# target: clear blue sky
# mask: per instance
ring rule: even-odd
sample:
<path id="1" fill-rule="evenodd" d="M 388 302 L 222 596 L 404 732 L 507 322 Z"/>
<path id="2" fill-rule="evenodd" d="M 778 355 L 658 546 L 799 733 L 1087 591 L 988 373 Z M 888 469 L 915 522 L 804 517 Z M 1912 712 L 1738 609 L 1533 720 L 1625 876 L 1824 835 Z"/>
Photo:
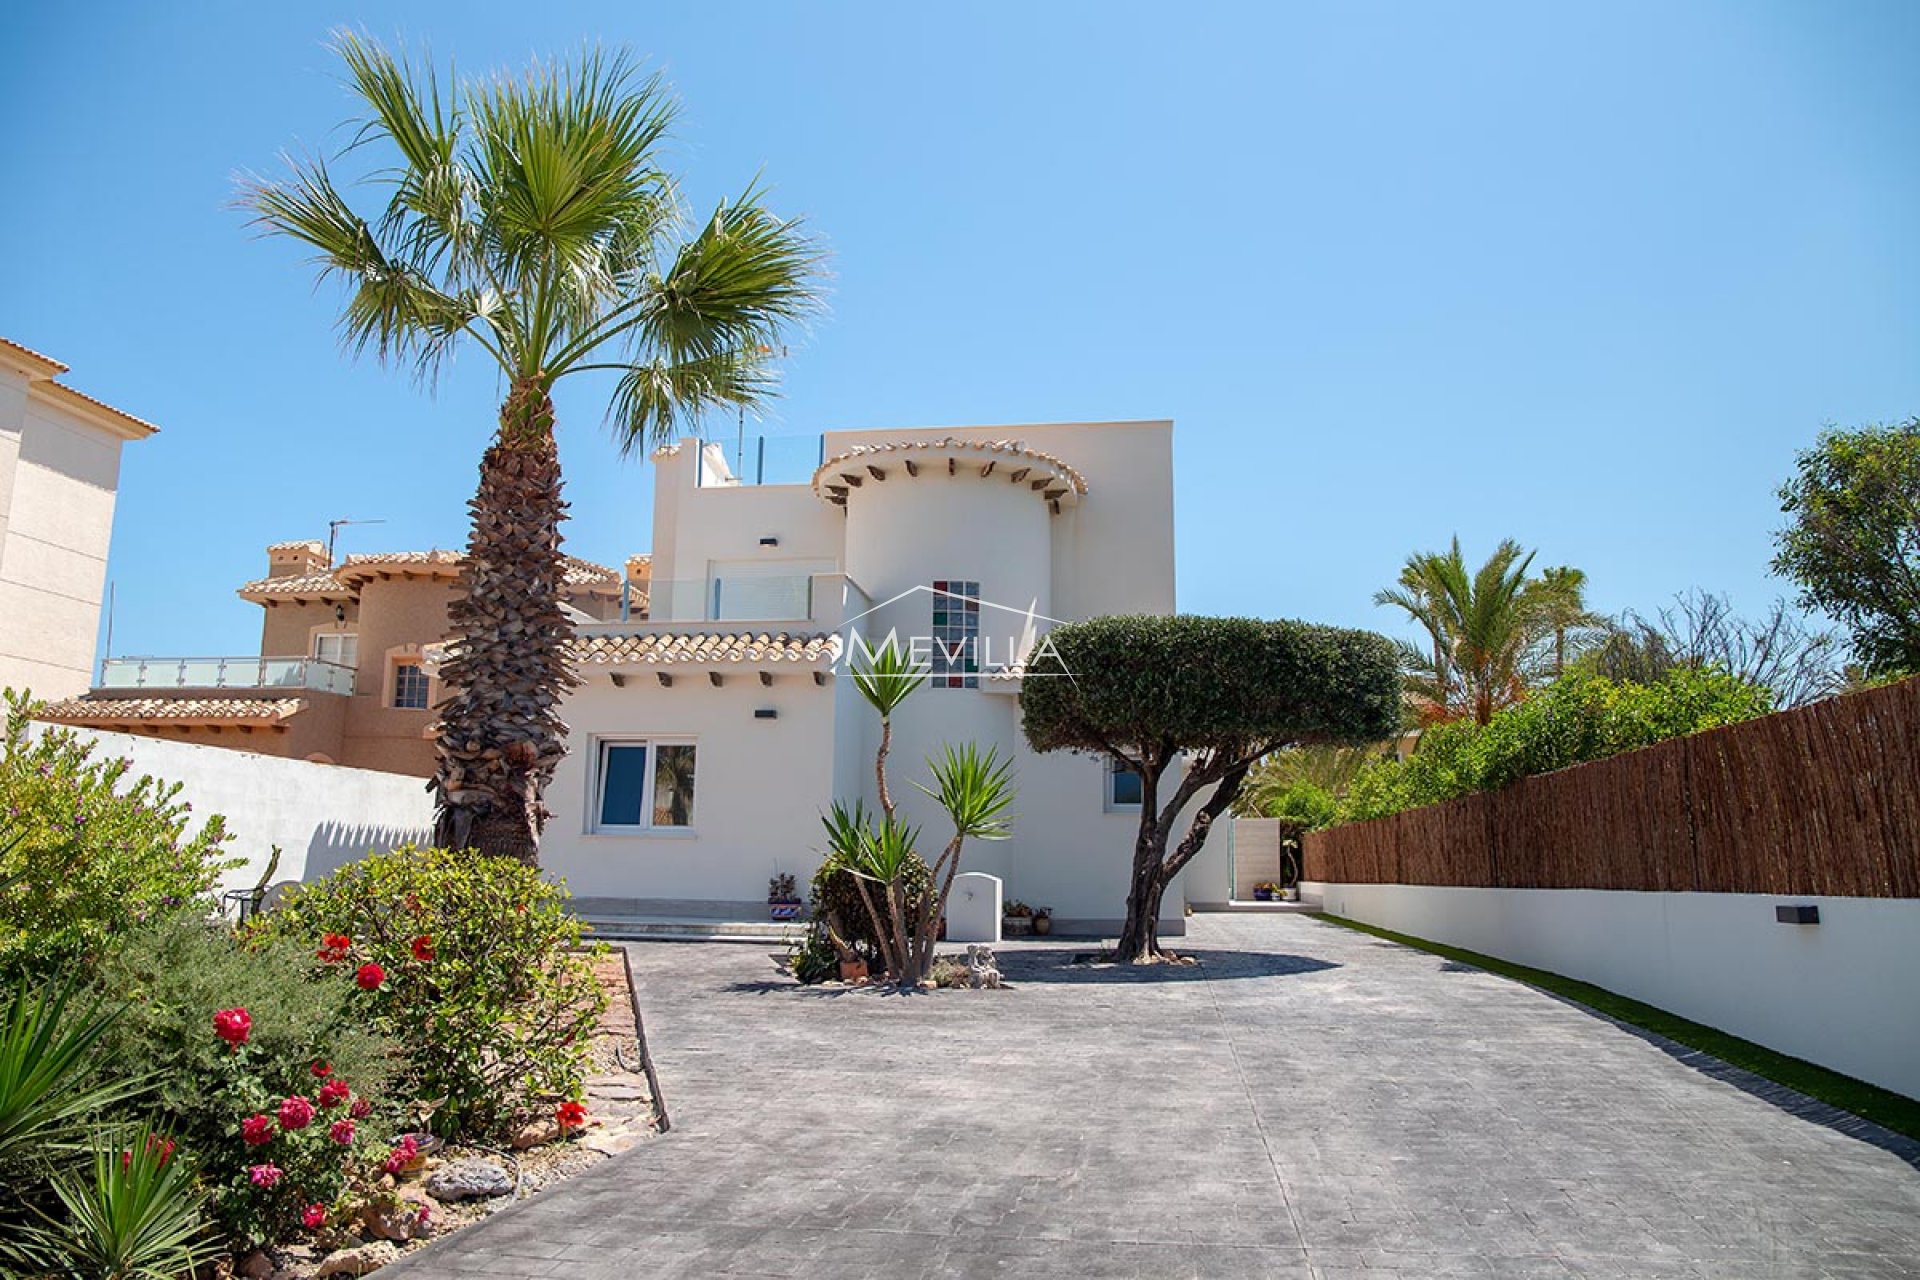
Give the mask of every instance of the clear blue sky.
<path id="1" fill-rule="evenodd" d="M 335 516 L 387 519 L 343 535 L 342 552 L 461 545 L 477 460 L 495 420 L 496 383 L 481 359 L 463 359 L 431 398 L 404 375 L 343 357 L 331 329 L 336 293 L 314 288 L 294 246 L 252 239 L 227 204 L 237 170 L 271 170 L 282 147 L 336 148 L 350 106 L 323 39 L 342 22 L 410 40 L 475 71 L 599 41 L 628 45 L 668 73 L 686 106 L 675 154 L 699 205 L 765 174 L 780 210 L 806 214 L 834 251 L 831 309 L 796 350 L 774 430 L 1168 416 L 1176 420 L 1179 606 L 1398 628 L 1369 598 L 1409 553 L 1459 534 L 1475 557 L 1507 534 L 1590 573 L 1598 607 L 1654 606 L 1688 586 L 1726 590 L 1755 611 L 1785 587 L 1766 576 L 1777 485 L 1821 425 L 1920 413 L 1920 12 L 1913 3 L 1278 4 L 648 5 L 311 4 L 69 5 L 41 1 L 11 12 L 0 143 L 0 331 L 73 365 L 70 382 L 165 428 L 126 452 L 112 560 L 119 653 L 253 652 L 260 615 L 232 590 L 263 571 L 266 542 L 323 533 Z M 589 387 L 560 399 L 574 553 L 611 562 L 650 543 L 649 467 L 617 459 Z"/>

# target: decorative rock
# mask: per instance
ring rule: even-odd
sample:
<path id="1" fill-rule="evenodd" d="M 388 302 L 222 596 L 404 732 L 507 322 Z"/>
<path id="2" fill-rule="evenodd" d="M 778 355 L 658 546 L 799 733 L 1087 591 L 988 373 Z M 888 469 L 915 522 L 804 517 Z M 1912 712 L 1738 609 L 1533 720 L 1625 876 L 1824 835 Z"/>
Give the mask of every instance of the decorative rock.
<path id="1" fill-rule="evenodd" d="M 434 1171 L 426 1181 L 426 1191 L 438 1200 L 449 1202 L 506 1195 L 514 1191 L 514 1179 L 500 1166 L 481 1159 L 461 1159 Z"/>
<path id="2" fill-rule="evenodd" d="M 320 1280 L 335 1275 L 362 1276 L 394 1261 L 401 1255 L 396 1245 L 385 1241 L 375 1241 L 355 1248 L 343 1249 L 330 1254 L 318 1264 L 314 1275 Z"/>
<path id="3" fill-rule="evenodd" d="M 631 1148 L 649 1131 L 648 1126 L 622 1125 L 615 1127 L 609 1127 L 590 1134 L 578 1140 L 578 1146 L 609 1156 L 617 1155 Z"/>
<path id="4" fill-rule="evenodd" d="M 361 1210 L 358 1220 L 365 1233 L 381 1240 L 405 1242 L 421 1233 L 417 1208 L 402 1201 L 372 1202 Z"/>
<path id="5" fill-rule="evenodd" d="M 542 1118 L 529 1123 L 517 1132 L 511 1142 L 512 1148 L 518 1152 L 536 1146 L 544 1145 L 557 1139 L 561 1135 L 557 1122 L 550 1118 Z"/>
<path id="6" fill-rule="evenodd" d="M 264 1250 L 255 1250 L 240 1261 L 237 1268 L 237 1273 L 252 1280 L 266 1280 L 276 1269 L 274 1262 Z"/>

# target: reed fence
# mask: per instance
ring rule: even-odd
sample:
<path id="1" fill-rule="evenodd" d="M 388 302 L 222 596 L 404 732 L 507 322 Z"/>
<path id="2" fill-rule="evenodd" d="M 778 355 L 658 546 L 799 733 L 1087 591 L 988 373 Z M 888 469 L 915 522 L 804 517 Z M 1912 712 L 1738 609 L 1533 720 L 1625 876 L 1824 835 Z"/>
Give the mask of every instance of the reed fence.
<path id="1" fill-rule="evenodd" d="M 1510 787 L 1373 820 L 1311 833 L 1302 841 L 1305 879 L 1331 882 L 1523 888 L 1564 888 L 1920 898 L 1920 677 L 1523 780 Z"/>

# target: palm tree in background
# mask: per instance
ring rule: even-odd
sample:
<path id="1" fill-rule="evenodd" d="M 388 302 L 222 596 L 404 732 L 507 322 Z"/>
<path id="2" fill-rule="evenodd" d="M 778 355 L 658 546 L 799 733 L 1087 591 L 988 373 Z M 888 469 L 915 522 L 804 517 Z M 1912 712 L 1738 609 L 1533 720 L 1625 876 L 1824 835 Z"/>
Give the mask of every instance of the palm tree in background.
<path id="1" fill-rule="evenodd" d="M 1469 716 L 1485 725 L 1495 711 L 1525 697 L 1528 652 L 1545 633 L 1546 611 L 1527 574 L 1534 556 L 1512 539 L 1504 540 L 1478 570 L 1467 569 L 1457 536 L 1446 553 L 1418 553 L 1408 559 L 1397 588 L 1377 593 L 1375 603 L 1399 607 L 1427 630 L 1434 643 L 1431 657 L 1408 645 L 1409 688 L 1424 720 L 1429 723 Z"/>
<path id="2" fill-rule="evenodd" d="M 1583 570 L 1567 566 L 1547 567 L 1529 587 L 1541 612 L 1541 622 L 1551 643 L 1550 670 L 1555 680 L 1564 674 L 1569 658 L 1585 647 L 1608 623 L 1605 617 L 1588 610 L 1585 599 L 1587 576 Z"/>
<path id="3" fill-rule="evenodd" d="M 453 693 L 439 705 L 436 843 L 536 861 L 544 788 L 566 747 L 557 705 L 575 682 L 567 656 L 573 628 L 562 608 L 561 522 L 565 516 L 551 392 L 560 378 L 596 370 L 615 376 L 607 419 L 627 453 L 667 441 L 710 409 L 759 408 L 775 391 L 770 356 L 783 330 L 815 309 L 822 253 L 798 222 L 773 216 L 754 187 L 691 224 L 674 178 L 658 155 L 676 108 L 658 77 L 641 78 L 629 57 L 588 50 L 573 61 L 536 64 L 523 80 L 493 75 L 443 92 L 437 78 L 370 40 L 344 32 L 334 41 L 364 112 L 345 154 L 383 153 L 364 181 L 382 196 L 369 217 L 354 211 L 321 159 L 290 160 L 286 179 L 243 181 L 240 199 L 258 227 L 312 247 L 322 279 L 339 276 L 349 291 L 339 325 L 348 348 L 409 367 L 429 383 L 459 347 L 478 348 L 497 365 L 506 387 L 497 431 L 481 462 L 465 568 L 466 592 L 449 611 L 457 641 L 444 673 Z"/>

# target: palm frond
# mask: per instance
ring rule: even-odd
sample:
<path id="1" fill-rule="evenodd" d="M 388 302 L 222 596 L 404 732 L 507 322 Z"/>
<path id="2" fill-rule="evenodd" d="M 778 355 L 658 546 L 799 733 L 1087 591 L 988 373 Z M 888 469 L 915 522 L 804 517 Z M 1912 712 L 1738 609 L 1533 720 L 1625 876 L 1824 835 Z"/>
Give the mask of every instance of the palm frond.
<path id="1" fill-rule="evenodd" d="M 759 350 L 741 350 L 675 362 L 658 359 L 629 367 L 620 377 L 609 405 L 608 422 L 624 453 L 631 454 L 671 442 L 681 431 L 689 429 L 704 413 L 726 407 L 753 408 L 769 398 L 779 383 L 772 363 Z"/>

